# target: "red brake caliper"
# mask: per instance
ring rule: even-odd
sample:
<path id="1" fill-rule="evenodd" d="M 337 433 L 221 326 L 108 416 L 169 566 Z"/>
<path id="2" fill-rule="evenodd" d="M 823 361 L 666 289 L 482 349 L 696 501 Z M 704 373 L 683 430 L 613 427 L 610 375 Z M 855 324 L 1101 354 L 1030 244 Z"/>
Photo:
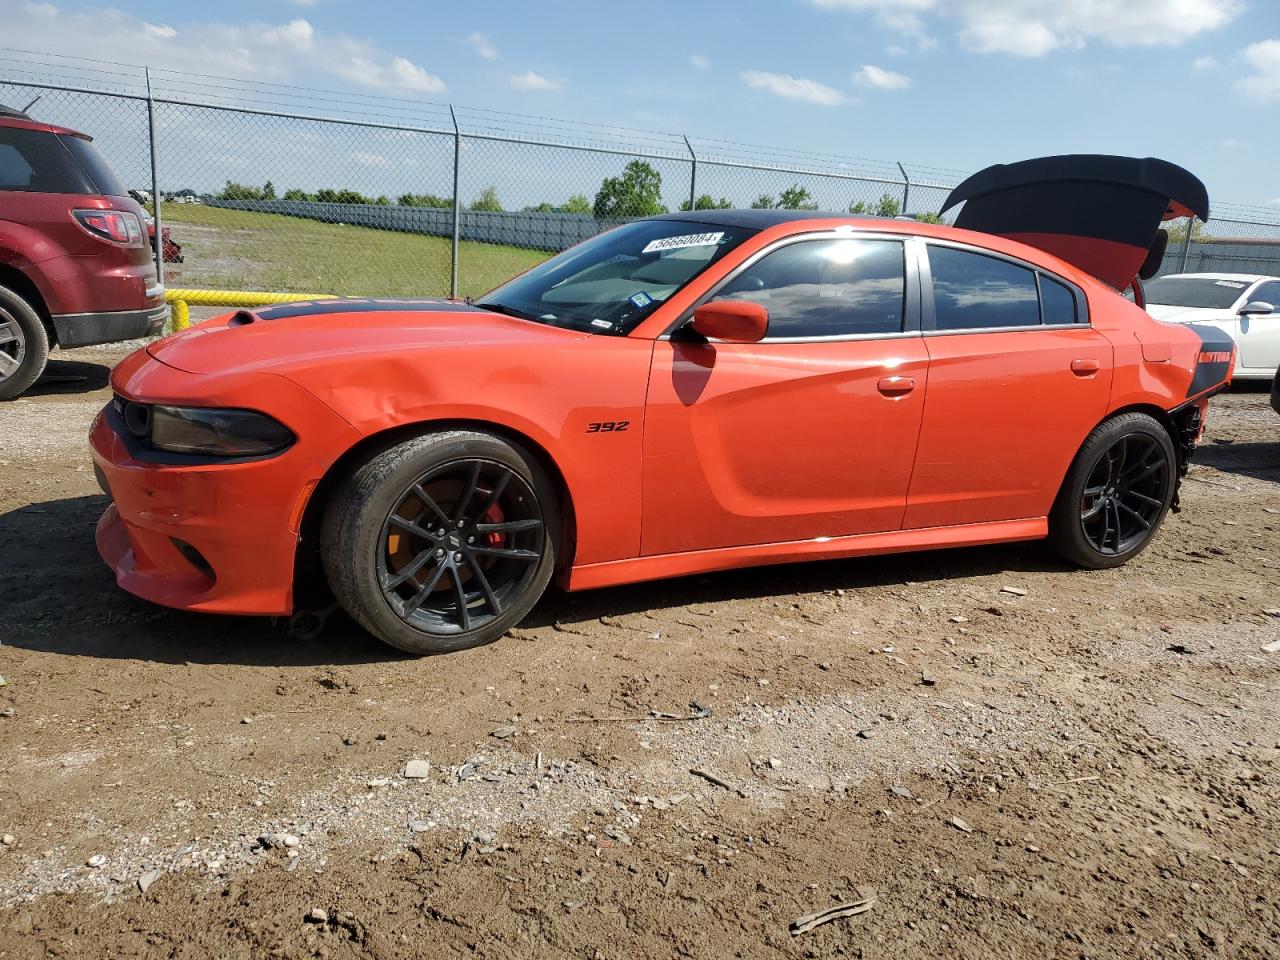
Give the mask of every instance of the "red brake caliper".
<path id="1" fill-rule="evenodd" d="M 504 518 L 504 514 L 499 504 L 495 503 L 481 518 L 481 522 L 488 524 L 499 524 L 503 522 Z M 487 534 L 487 539 L 489 547 L 498 548 L 503 546 L 504 538 L 503 534 L 497 531 L 493 531 Z"/>

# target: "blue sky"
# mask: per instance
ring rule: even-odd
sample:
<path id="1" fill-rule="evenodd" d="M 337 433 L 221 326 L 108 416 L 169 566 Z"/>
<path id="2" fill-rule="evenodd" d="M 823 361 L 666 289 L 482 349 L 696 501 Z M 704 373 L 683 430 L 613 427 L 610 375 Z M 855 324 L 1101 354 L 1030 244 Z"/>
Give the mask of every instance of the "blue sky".
<path id="1" fill-rule="evenodd" d="M 971 171 L 991 163 L 1059 152 L 1097 152 L 1161 156 L 1188 167 L 1208 183 L 1211 199 L 1280 207 L 1280 4 L 1267 0 L 780 0 L 770 3 L 652 1 L 628 5 L 551 0 L 538 4 L 323 0 L 224 0 L 216 6 L 142 0 L 107 5 L 71 0 L 48 4 L 0 0 L 6 46 L 277 81 L 718 137 L 781 147 Z"/>

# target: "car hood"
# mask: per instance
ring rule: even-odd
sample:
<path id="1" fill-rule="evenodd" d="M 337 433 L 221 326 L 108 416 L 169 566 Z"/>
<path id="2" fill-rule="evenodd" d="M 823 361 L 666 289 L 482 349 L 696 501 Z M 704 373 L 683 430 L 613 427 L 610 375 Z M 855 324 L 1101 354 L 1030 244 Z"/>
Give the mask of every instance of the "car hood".
<path id="1" fill-rule="evenodd" d="M 157 361 L 192 374 L 244 373 L 252 371 L 287 373 L 290 369 L 341 360 L 375 359 L 451 347 L 501 347 L 520 349 L 537 345 L 560 345 L 591 335 L 509 317 L 462 303 L 439 300 L 392 300 L 338 299 L 276 305 L 217 318 L 151 344 L 146 350 Z"/>
<path id="2" fill-rule="evenodd" d="M 1213 308 L 1196 308 L 1157 304 L 1147 304 L 1146 308 L 1148 313 L 1154 318 L 1161 321 L 1180 323 L 1203 322 L 1214 322 L 1229 319 L 1231 312 Z"/>

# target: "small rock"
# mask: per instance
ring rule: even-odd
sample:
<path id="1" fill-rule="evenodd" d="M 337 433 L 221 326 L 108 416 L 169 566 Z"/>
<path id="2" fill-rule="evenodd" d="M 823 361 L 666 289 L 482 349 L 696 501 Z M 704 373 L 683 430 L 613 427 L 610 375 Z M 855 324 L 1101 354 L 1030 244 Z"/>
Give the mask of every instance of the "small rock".
<path id="1" fill-rule="evenodd" d="M 323 925 L 328 923 L 329 918 L 326 910 L 317 907 L 312 909 L 306 914 L 304 919 L 306 922 Z"/>
<path id="2" fill-rule="evenodd" d="M 485 846 L 492 845 L 496 839 L 496 834 L 486 831 L 476 832 L 473 838 L 476 843 Z"/>
<path id="3" fill-rule="evenodd" d="M 761 678 L 757 681 L 759 686 L 764 687 L 768 686 L 770 682 L 768 679 Z"/>
<path id="4" fill-rule="evenodd" d="M 430 775 L 431 769 L 431 765 L 429 761 L 421 759 L 412 759 L 406 762 L 403 772 L 403 776 L 407 779 L 427 779 Z"/>
<path id="5" fill-rule="evenodd" d="M 385 732 L 381 732 L 375 735 L 375 740 L 380 741 L 384 741 L 388 740 L 389 735 Z"/>
<path id="6" fill-rule="evenodd" d="M 103 855 L 99 854 L 95 854 L 88 858 L 86 865 L 92 868 L 97 868 L 105 864 L 107 858 Z"/>
<path id="7" fill-rule="evenodd" d="M 896 797 L 907 800 L 915 799 L 913 793 L 908 789 L 904 787 L 895 785 L 889 788 L 889 792 Z"/>
<path id="8" fill-rule="evenodd" d="M 630 837 L 621 829 L 610 824 L 603 829 L 604 834 L 622 845 L 628 847 L 632 845 Z"/>
<path id="9" fill-rule="evenodd" d="M 766 761 L 766 765 L 771 769 L 778 769 L 781 765 L 781 761 L 776 757 L 769 757 Z"/>
<path id="10" fill-rule="evenodd" d="M 491 731 L 490 736 L 497 739 L 506 739 L 515 735 L 517 731 L 515 727 L 511 726 L 504 726 Z"/>
<path id="11" fill-rule="evenodd" d="M 251 717 L 246 716 L 241 719 L 240 724 L 247 725 L 252 724 L 253 721 Z"/>
<path id="12" fill-rule="evenodd" d="M 970 833 L 974 832 L 973 828 L 964 820 L 957 816 L 958 817 L 953 817 L 948 821 L 951 825 L 965 833 Z"/>
<path id="13" fill-rule="evenodd" d="M 4 676 L 0 675 L 0 686 L 3 686 L 7 684 L 7 680 Z"/>
<path id="14" fill-rule="evenodd" d="M 476 769 L 474 764 L 464 764 L 458 769 L 457 776 L 458 780 L 463 781 L 471 779 L 476 775 Z"/>
<path id="15" fill-rule="evenodd" d="M 367 785 L 369 789 L 377 789 L 385 787 L 389 785 L 391 781 L 389 777 L 379 777 L 368 780 Z"/>
<path id="16" fill-rule="evenodd" d="M 16 843 L 16 838 L 13 834 L 5 833 L 0 839 L 0 843 L 6 846 L 10 846 Z"/>
<path id="17" fill-rule="evenodd" d="M 950 618 L 950 622 L 958 624 L 968 623 L 970 619 L 962 615 L 956 615 L 951 617 Z"/>
<path id="18" fill-rule="evenodd" d="M 10 706 L 0 710 L 0 717 L 11 718 L 16 716 L 16 708 Z"/>
<path id="19" fill-rule="evenodd" d="M 1272 617 L 1280 618 L 1280 608 L 1266 608 L 1261 611 L 1264 615 Z"/>
<path id="20" fill-rule="evenodd" d="M 1000 592 L 1009 594 L 1020 597 L 1027 596 L 1027 590 L 1015 586 L 1005 585 L 1000 588 Z"/>
<path id="21" fill-rule="evenodd" d="M 931 687 L 937 685 L 937 678 L 926 671 L 921 671 L 920 684 L 922 685 Z"/>
<path id="22" fill-rule="evenodd" d="M 295 848 L 299 845 L 300 841 L 297 836 L 290 834 L 284 834 L 282 840 L 283 845 L 288 848 Z"/>
<path id="23" fill-rule="evenodd" d="M 431 821 L 415 820 L 410 820 L 407 825 L 410 830 L 415 833 L 420 833 L 425 832 L 431 829 L 432 825 Z"/>
<path id="24" fill-rule="evenodd" d="M 356 745 L 358 741 L 355 737 L 347 736 L 342 737 L 342 743 L 347 746 L 352 746 Z"/>
<path id="25" fill-rule="evenodd" d="M 152 869 L 139 876 L 137 880 L 137 885 L 141 893 L 146 893 L 149 888 L 159 879 L 163 872 L 159 869 Z"/>
<path id="26" fill-rule="evenodd" d="M 1026 851 L 1032 853 L 1036 853 L 1040 852 L 1040 848 L 1033 844 L 1028 844 L 1024 847 Z"/>
<path id="27" fill-rule="evenodd" d="M 867 728 L 859 731 L 857 736 L 865 740 L 873 739 L 876 735 L 876 733 L 873 729 Z"/>

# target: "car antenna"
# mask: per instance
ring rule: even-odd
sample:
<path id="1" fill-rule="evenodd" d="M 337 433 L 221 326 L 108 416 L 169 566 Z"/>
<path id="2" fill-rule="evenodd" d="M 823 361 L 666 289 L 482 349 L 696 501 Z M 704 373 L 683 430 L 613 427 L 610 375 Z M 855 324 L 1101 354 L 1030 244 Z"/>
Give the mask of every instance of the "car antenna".
<path id="1" fill-rule="evenodd" d="M 27 113 L 42 97 L 42 95 L 37 95 L 34 99 L 29 102 L 26 106 L 22 108 L 22 113 Z"/>

